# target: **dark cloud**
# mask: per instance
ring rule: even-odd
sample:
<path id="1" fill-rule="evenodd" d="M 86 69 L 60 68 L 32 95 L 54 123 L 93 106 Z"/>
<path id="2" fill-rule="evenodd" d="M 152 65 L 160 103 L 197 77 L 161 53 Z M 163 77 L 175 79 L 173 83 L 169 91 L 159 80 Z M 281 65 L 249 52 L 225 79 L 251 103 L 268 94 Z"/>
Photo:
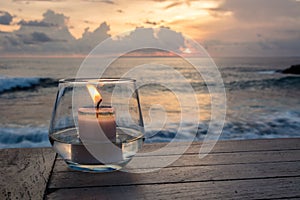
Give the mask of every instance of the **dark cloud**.
<path id="1" fill-rule="evenodd" d="M 156 21 L 146 20 L 144 23 L 144 24 L 149 25 L 150 25 L 163 28 L 167 28 L 169 27 L 164 27 L 165 20 L 164 22 L 164 20 Z"/>
<path id="2" fill-rule="evenodd" d="M 13 16 L 9 13 L 5 11 L 0 11 L 0 24 L 4 25 L 8 25 L 12 22 Z"/>
<path id="3" fill-rule="evenodd" d="M 248 22 L 261 22 L 273 20 L 277 18 L 298 18 L 299 21 L 300 13 L 300 3 L 295 0 L 271 0 L 273 1 L 267 0 L 226 0 L 219 9 L 222 10 L 228 10 L 233 12 L 235 18 L 239 20 L 245 20 Z"/>
<path id="4" fill-rule="evenodd" d="M 51 53 L 62 53 L 66 54 L 81 53 L 88 53 L 98 44 L 102 41 L 111 36 L 107 33 L 110 29 L 109 25 L 105 22 L 101 24 L 93 31 L 91 31 L 87 28 L 80 39 L 77 39 L 73 37 L 69 30 L 68 23 L 68 17 L 60 13 L 56 13 L 51 10 L 47 10 L 43 15 L 43 19 L 39 20 L 25 21 L 23 20 L 18 23 L 21 27 L 17 30 L 12 32 L 5 32 L 1 33 L 0 42 L 0 52 L 11 53 L 25 52 L 29 54 L 32 53 L 40 53 L 44 54 Z"/>
<path id="5" fill-rule="evenodd" d="M 268 39 L 262 38 L 258 43 L 257 41 L 257 46 L 261 48 L 262 50 L 261 54 L 262 53 L 268 53 L 272 52 L 273 55 L 284 56 L 299 56 L 300 48 L 300 37 L 297 39 L 292 39 L 294 38 L 286 39 L 275 39 L 277 40 L 272 39 Z"/>
<path id="6" fill-rule="evenodd" d="M 274 39 L 266 38 L 262 35 L 257 41 L 239 41 L 233 42 L 222 40 L 208 40 L 203 42 L 203 45 L 208 52 L 213 56 L 271 56 L 299 56 L 300 48 L 300 38 L 278 39 Z"/>
<path id="7" fill-rule="evenodd" d="M 101 2 L 109 4 L 115 4 L 113 1 L 109 0 L 105 0 L 101 1 Z"/>
<path id="8" fill-rule="evenodd" d="M 105 22 L 104 22 L 100 24 L 100 26 L 93 31 L 89 31 L 89 27 L 88 29 L 87 27 L 82 35 L 82 38 L 78 39 L 75 43 L 76 49 L 81 52 L 88 52 L 90 51 L 97 45 L 102 41 L 111 36 L 108 33 L 110 29 L 109 25 Z"/>
<path id="9" fill-rule="evenodd" d="M 224 15 L 229 11 L 222 8 L 207 8 L 209 9 L 205 9 L 209 12 L 210 15 L 217 18 L 221 18 L 225 16 Z"/>
<path id="10" fill-rule="evenodd" d="M 181 5 L 186 4 L 184 5 L 191 6 L 192 1 L 193 2 L 196 2 L 197 4 L 198 0 L 188 0 L 182 1 L 174 0 L 170 2 L 173 2 L 168 5 L 164 7 L 164 9 L 168 9 Z M 152 1 L 159 2 L 165 2 L 165 0 L 154 0 Z"/>
<path id="11" fill-rule="evenodd" d="M 74 44 L 76 40 L 71 34 L 67 26 L 67 20 L 69 19 L 62 14 L 56 13 L 51 10 L 47 10 L 43 15 L 43 20 L 25 21 L 24 20 L 19 22 L 20 27 L 18 30 L 11 32 L 5 34 L 4 37 L 0 37 L 0 48 L 2 52 L 12 53 L 23 52 L 32 53 L 63 52 L 61 51 L 70 52 L 74 48 Z"/>
<path id="12" fill-rule="evenodd" d="M 25 44 L 36 44 L 41 43 L 54 41 L 54 40 L 50 38 L 47 34 L 40 32 L 34 32 L 28 35 L 24 35 L 18 34 L 17 35 L 24 45 Z"/>
<path id="13" fill-rule="evenodd" d="M 18 22 L 18 25 L 26 26 L 30 26 L 49 27 L 56 26 L 55 24 L 49 23 L 42 21 L 35 20 L 31 21 L 27 21 L 21 20 L 22 21 Z"/>
<path id="14" fill-rule="evenodd" d="M 58 26 L 62 26 L 60 27 L 66 26 L 66 22 L 67 22 L 69 18 L 64 15 L 65 14 L 55 13 L 55 12 L 51 10 L 47 10 L 43 15 L 44 18 L 43 18 L 42 22 L 50 24 L 54 24 Z"/>
<path id="15" fill-rule="evenodd" d="M 148 21 L 143 22 L 146 24 L 153 25 L 158 25 L 158 23 L 156 22 L 147 20 Z"/>
<path id="16" fill-rule="evenodd" d="M 277 47 L 278 50 L 283 50 L 287 53 L 289 54 L 291 53 L 295 53 L 293 54 L 299 56 L 300 48 L 300 36 L 297 40 L 289 39 L 281 40 L 277 40 L 271 41 L 272 44 Z"/>
<path id="17" fill-rule="evenodd" d="M 20 40 L 19 42 L 18 38 L 16 38 L 13 36 L 6 35 L 4 36 L 5 42 L 4 40 L 3 45 L 7 48 L 9 48 L 11 46 L 19 46 L 20 44 Z"/>
<path id="18" fill-rule="evenodd" d="M 48 42 L 53 41 L 51 38 L 44 33 L 40 32 L 35 32 L 31 33 L 31 34 L 33 41 L 38 42 Z"/>
<path id="19" fill-rule="evenodd" d="M 199 29 L 208 30 L 215 30 L 207 35 L 204 42 L 210 54 L 221 56 L 242 56 L 246 55 L 257 56 L 292 56 L 299 55 L 300 43 L 300 3 L 295 0 L 224 0 L 218 8 L 208 9 L 209 13 L 216 18 L 215 23 L 198 26 Z"/>

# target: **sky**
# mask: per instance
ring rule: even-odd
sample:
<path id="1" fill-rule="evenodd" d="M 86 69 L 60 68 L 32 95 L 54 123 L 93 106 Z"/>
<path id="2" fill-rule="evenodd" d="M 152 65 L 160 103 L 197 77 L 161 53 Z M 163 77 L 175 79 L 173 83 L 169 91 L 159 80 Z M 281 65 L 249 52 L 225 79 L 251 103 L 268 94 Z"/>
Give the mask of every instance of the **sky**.
<path id="1" fill-rule="evenodd" d="M 8 0 L 0 2 L 0 55 L 28 55 L 32 54 L 53 55 L 69 54 L 73 55 L 84 55 L 90 52 L 95 46 L 108 37 L 118 35 L 130 31 L 126 38 L 128 42 L 132 36 L 143 39 L 147 34 L 154 41 L 156 36 L 152 28 L 166 27 L 175 32 L 171 37 L 181 42 L 177 48 L 184 49 L 185 42 L 181 40 L 185 36 L 196 41 L 206 49 L 211 56 L 300 56 L 300 0 L 294 0 L 172 0 L 136 0 L 130 1 L 126 0 Z M 142 27 L 147 29 L 141 31 Z"/>

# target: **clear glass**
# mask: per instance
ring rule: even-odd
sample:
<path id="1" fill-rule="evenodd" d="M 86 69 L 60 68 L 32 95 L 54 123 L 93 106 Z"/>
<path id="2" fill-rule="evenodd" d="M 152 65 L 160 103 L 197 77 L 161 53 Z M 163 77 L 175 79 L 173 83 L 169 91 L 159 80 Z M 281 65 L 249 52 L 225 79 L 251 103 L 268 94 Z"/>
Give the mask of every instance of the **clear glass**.
<path id="1" fill-rule="evenodd" d="M 52 145 L 56 152 L 63 158 L 70 168 L 77 170 L 83 171 L 104 172 L 118 170 L 125 166 L 140 149 L 143 143 L 144 128 L 138 93 L 134 80 L 128 79 L 64 79 L 59 82 L 58 91 L 51 119 L 49 131 L 49 138 Z"/>

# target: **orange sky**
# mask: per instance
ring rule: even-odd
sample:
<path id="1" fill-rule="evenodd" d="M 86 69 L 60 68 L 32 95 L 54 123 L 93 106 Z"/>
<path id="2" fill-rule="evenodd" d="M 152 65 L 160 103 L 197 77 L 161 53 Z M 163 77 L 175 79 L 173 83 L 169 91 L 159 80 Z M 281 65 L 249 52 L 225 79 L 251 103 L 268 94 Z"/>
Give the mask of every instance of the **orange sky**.
<path id="1" fill-rule="evenodd" d="M 93 33 L 103 22 L 107 22 L 98 33 L 102 35 L 101 39 L 106 39 L 106 33 L 112 36 L 134 30 L 138 27 L 152 28 L 167 27 L 186 36 L 200 43 L 211 54 L 218 56 L 300 56 L 300 0 L 294 0 L 135 0 L 131 1 L 127 0 L 9 0 L 1 2 L 0 15 L 0 52 L 17 52 L 21 49 L 30 51 L 33 47 L 31 42 L 33 36 L 39 39 L 33 48 L 39 52 L 39 45 L 50 45 L 51 41 L 67 40 L 71 45 L 73 39 L 81 39 L 83 33 Z M 44 14 L 49 10 L 54 11 L 48 19 L 59 20 L 57 24 L 62 24 L 69 30 L 46 29 L 41 26 L 45 19 Z M 20 26 L 20 22 L 29 23 L 39 23 L 39 26 Z M 96 37 L 78 42 L 90 42 L 100 37 Z M 6 17 L 12 17 L 11 23 L 5 23 Z M 65 22 L 59 21 L 65 17 Z"/>
<path id="2" fill-rule="evenodd" d="M 68 25 L 73 36 L 79 38 L 87 27 L 91 32 L 101 24 L 104 20 L 109 24 L 111 29 L 109 33 L 113 35 L 125 32 L 141 26 L 146 27 L 155 27 L 164 26 L 169 27 L 176 31 L 183 32 L 195 39 L 200 39 L 210 32 L 206 30 L 199 30 L 199 25 L 212 23 L 216 20 L 211 14 L 209 10 L 217 8 L 221 1 L 214 1 L 210 0 L 204 1 L 161 1 L 157 0 L 151 1 L 129 1 L 125 0 L 113 1 L 99 1 L 95 0 L 85 1 L 74 0 L 56 1 L 35 1 L 29 0 L 25 1 L 19 0 L 13 1 L 2 1 L 1 9 L 6 11 L 15 16 L 14 20 L 14 24 L 8 26 L 0 25 L 0 31 L 11 31 L 19 28 L 17 22 L 23 19 L 27 21 L 32 20 L 41 20 L 45 11 L 50 9 L 68 16 Z M 229 11 L 226 15 L 230 15 Z"/>

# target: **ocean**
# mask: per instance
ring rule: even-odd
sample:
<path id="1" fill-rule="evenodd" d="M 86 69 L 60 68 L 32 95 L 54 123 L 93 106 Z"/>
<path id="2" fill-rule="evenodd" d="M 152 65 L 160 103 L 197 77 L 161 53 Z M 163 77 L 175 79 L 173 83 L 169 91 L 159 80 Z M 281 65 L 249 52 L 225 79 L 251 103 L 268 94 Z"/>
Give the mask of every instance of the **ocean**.
<path id="1" fill-rule="evenodd" d="M 264 138 L 283 138 L 300 137 L 300 76 L 282 74 L 276 71 L 282 70 L 300 62 L 300 57 L 286 58 L 249 58 L 213 58 L 222 76 L 226 91 L 227 101 L 227 112 L 225 124 L 220 139 L 224 140 L 257 139 Z M 58 80 L 75 76 L 84 58 L 68 57 L 11 57 L 0 59 L 0 148 L 46 147 L 50 145 L 48 138 L 48 129 L 54 103 L 56 96 Z M 180 120 L 180 109 L 171 92 L 166 91 L 156 86 L 151 85 L 140 89 L 141 106 L 146 128 L 146 142 L 169 142 L 177 132 L 176 129 Z M 180 58 L 152 57 L 142 58 L 126 57 L 112 64 L 112 70 L 107 72 L 106 76 L 114 76 L 122 71 L 126 72 L 130 67 L 140 65 L 144 63 L 161 64 L 173 67 L 190 82 L 196 94 L 200 111 L 197 135 L 189 136 L 189 119 L 184 119 L 185 130 L 180 133 L 179 139 L 183 141 L 191 139 L 201 140 L 205 137 L 210 119 L 210 96 L 206 85 L 200 75 L 190 66 Z M 167 113 L 168 122 L 159 130 L 153 130 L 148 126 L 151 122 L 151 115 L 148 110 L 153 104 L 163 108 Z M 154 78 L 158 79 L 166 76 L 163 71 L 156 71 Z M 176 82 L 174 78 L 169 76 L 170 82 Z M 182 91 L 180 95 L 189 95 Z M 143 73 L 154 73 L 147 70 Z"/>

